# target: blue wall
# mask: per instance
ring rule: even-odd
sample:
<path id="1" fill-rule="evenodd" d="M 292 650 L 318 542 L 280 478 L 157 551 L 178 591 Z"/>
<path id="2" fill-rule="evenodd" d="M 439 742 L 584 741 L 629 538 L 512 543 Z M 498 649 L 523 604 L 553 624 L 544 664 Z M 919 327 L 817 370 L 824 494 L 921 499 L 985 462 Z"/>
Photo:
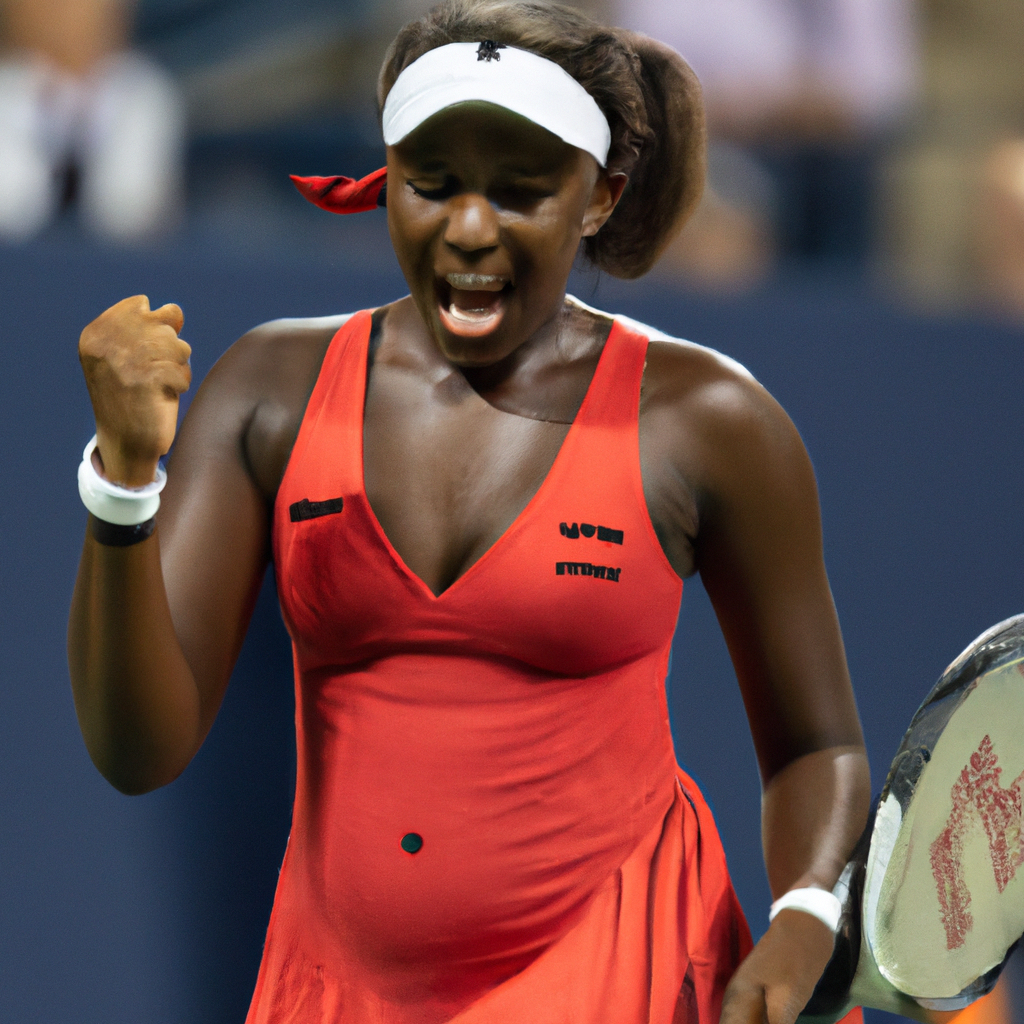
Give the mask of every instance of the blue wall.
<path id="1" fill-rule="evenodd" d="M 281 315 L 314 315 L 377 304 L 402 292 L 401 279 L 363 226 L 327 260 L 308 251 L 263 255 L 182 245 L 156 253 L 118 254 L 57 236 L 21 249 L 0 249 L 0 430 L 0 586 L 2 590 L 0 695 L 0 1019 L 26 1024 L 224 1023 L 243 1020 L 287 827 L 291 784 L 291 678 L 286 638 L 266 587 L 222 714 L 194 764 L 177 783 L 156 794 L 130 800 L 111 790 L 90 765 L 75 724 L 64 655 L 65 618 L 85 519 L 75 489 L 75 468 L 92 421 L 74 353 L 79 329 L 105 307 L 133 291 L 183 304 L 198 377 L 247 326 Z M 911 714 L 945 664 L 982 629 L 1024 607 L 1022 599 L 1024 474 L 1019 397 L 1022 332 L 990 322 L 918 319 L 843 282 L 786 280 L 742 300 L 701 300 L 647 283 L 629 286 L 585 274 L 576 285 L 579 296 L 721 349 L 745 362 L 791 413 L 807 442 L 819 475 L 829 565 L 878 785 Z M 756 932 L 762 931 L 768 899 L 758 840 L 759 791 L 753 755 L 731 669 L 700 582 L 687 582 L 671 680 L 671 701 L 680 759 L 702 780 L 718 815 L 739 892 Z"/>

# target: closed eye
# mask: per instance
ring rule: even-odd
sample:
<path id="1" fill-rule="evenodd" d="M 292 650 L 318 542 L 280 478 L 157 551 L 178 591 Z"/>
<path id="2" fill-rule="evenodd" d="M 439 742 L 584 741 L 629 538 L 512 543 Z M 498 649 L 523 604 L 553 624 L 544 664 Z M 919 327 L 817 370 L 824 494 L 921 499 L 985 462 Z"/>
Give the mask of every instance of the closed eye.
<path id="1" fill-rule="evenodd" d="M 488 190 L 488 198 L 490 202 L 499 207 L 511 210 L 524 211 L 554 194 L 556 190 L 546 182 L 540 181 L 532 182 L 525 181 L 497 185 Z M 407 180 L 407 184 L 416 195 L 429 201 L 443 201 L 457 194 L 462 187 L 460 182 L 454 175 L 446 175 L 442 183 L 437 185 Z"/>
<path id="2" fill-rule="evenodd" d="M 514 184 L 499 187 L 493 190 L 490 197 L 493 202 L 504 208 L 514 210 L 524 210 L 553 195 L 555 190 L 540 185 L 528 184 Z"/>
<path id="3" fill-rule="evenodd" d="M 431 187 L 424 187 L 424 185 L 418 185 L 412 181 L 406 182 L 415 194 L 425 199 L 434 201 L 446 199 L 455 194 L 458 184 L 454 176 L 446 176 L 443 183 L 439 186 Z"/>

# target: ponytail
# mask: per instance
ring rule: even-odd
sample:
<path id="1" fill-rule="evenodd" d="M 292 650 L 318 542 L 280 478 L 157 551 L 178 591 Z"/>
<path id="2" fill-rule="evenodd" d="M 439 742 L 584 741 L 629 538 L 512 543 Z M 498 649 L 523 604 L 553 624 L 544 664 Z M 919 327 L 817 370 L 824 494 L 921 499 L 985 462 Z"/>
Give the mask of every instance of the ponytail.
<path id="1" fill-rule="evenodd" d="M 689 65 L 672 49 L 640 34 L 620 30 L 616 33 L 635 55 L 635 70 L 643 101 L 644 120 L 648 129 L 628 170 L 629 181 L 612 216 L 597 234 L 585 240 L 585 254 L 596 266 L 619 278 L 637 278 L 648 271 L 693 211 L 704 187 L 706 142 L 704 114 L 700 84 Z M 616 169 L 610 157 L 609 170 Z"/>

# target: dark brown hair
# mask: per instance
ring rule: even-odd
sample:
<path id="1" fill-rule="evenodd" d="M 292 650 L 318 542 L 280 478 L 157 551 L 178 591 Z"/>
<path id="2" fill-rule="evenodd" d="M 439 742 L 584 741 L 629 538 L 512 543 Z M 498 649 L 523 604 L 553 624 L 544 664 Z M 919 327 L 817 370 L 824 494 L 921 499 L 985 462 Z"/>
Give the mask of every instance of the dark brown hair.
<path id="1" fill-rule="evenodd" d="M 421 18 L 404 26 L 388 49 L 378 80 L 378 102 L 381 107 L 400 72 L 428 50 L 453 42 L 478 42 L 490 40 L 532 51 L 557 63 L 589 92 L 608 119 L 612 137 L 607 170 L 629 174 L 629 183 L 613 215 L 596 235 L 584 240 L 585 255 L 598 267 L 618 277 L 635 278 L 648 271 L 699 200 L 704 181 L 705 131 L 700 87 L 689 65 L 669 47 L 636 33 L 600 26 L 576 9 L 540 0 L 445 0 Z"/>

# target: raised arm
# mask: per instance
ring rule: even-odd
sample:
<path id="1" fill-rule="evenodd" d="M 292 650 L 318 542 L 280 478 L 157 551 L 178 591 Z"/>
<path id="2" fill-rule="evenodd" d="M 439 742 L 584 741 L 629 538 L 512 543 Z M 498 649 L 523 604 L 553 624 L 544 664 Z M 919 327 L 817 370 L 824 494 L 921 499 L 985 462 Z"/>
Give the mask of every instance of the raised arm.
<path id="1" fill-rule="evenodd" d="M 144 792 L 171 781 L 185 768 L 204 738 L 218 708 L 265 563 L 266 511 L 241 459 L 242 423 L 232 423 L 229 411 L 210 401 L 198 403 L 196 423 L 181 437 L 182 457 L 174 460 L 155 532 L 143 541 L 122 547 L 97 540 L 96 520 L 90 517 L 69 620 L 69 666 L 80 727 L 93 762 L 112 784 L 126 793 Z M 157 462 L 174 438 L 179 393 L 189 385 L 188 346 L 177 337 L 183 318 L 176 305 L 150 311 L 147 298 L 136 295 L 107 310 L 82 332 L 80 355 L 96 418 L 100 472 L 112 482 L 135 487 L 153 480 Z"/>
<path id="2" fill-rule="evenodd" d="M 155 532 L 146 540 L 123 547 L 98 542 L 90 520 L 72 604 L 68 641 L 72 685 L 80 726 L 93 762 L 114 786 L 126 793 L 143 793 L 173 780 L 192 759 L 213 723 L 244 635 L 269 555 L 270 507 L 334 324 L 315 322 L 310 326 L 266 325 L 243 338 L 217 363 L 196 395 L 177 440 Z M 173 439 L 178 395 L 188 383 L 188 347 L 177 338 L 182 313 L 172 305 L 151 312 L 145 297 L 133 297 L 111 308 L 83 331 L 80 353 L 94 408 L 103 474 L 110 480 L 132 486 L 152 481 L 157 461 Z"/>
<path id="3" fill-rule="evenodd" d="M 862 736 L 833 601 L 824 567 L 817 491 L 810 460 L 793 424 L 774 400 L 740 368 L 699 349 L 688 354 L 651 351 L 652 377 L 676 388 L 675 402 L 662 398 L 661 432 L 675 427 L 679 441 L 664 449 L 675 479 L 683 481 L 692 500 L 688 534 L 674 561 L 687 554 L 700 574 L 722 627 L 743 695 L 762 777 L 762 836 L 769 881 L 775 899 L 795 887 L 832 888 L 865 825 L 870 801 L 870 780 Z M 801 910 L 783 910 L 739 970 L 727 992 L 722 1020 L 728 1024 L 791 1024 L 805 1004 L 832 951 L 833 937 L 823 923 Z"/>

